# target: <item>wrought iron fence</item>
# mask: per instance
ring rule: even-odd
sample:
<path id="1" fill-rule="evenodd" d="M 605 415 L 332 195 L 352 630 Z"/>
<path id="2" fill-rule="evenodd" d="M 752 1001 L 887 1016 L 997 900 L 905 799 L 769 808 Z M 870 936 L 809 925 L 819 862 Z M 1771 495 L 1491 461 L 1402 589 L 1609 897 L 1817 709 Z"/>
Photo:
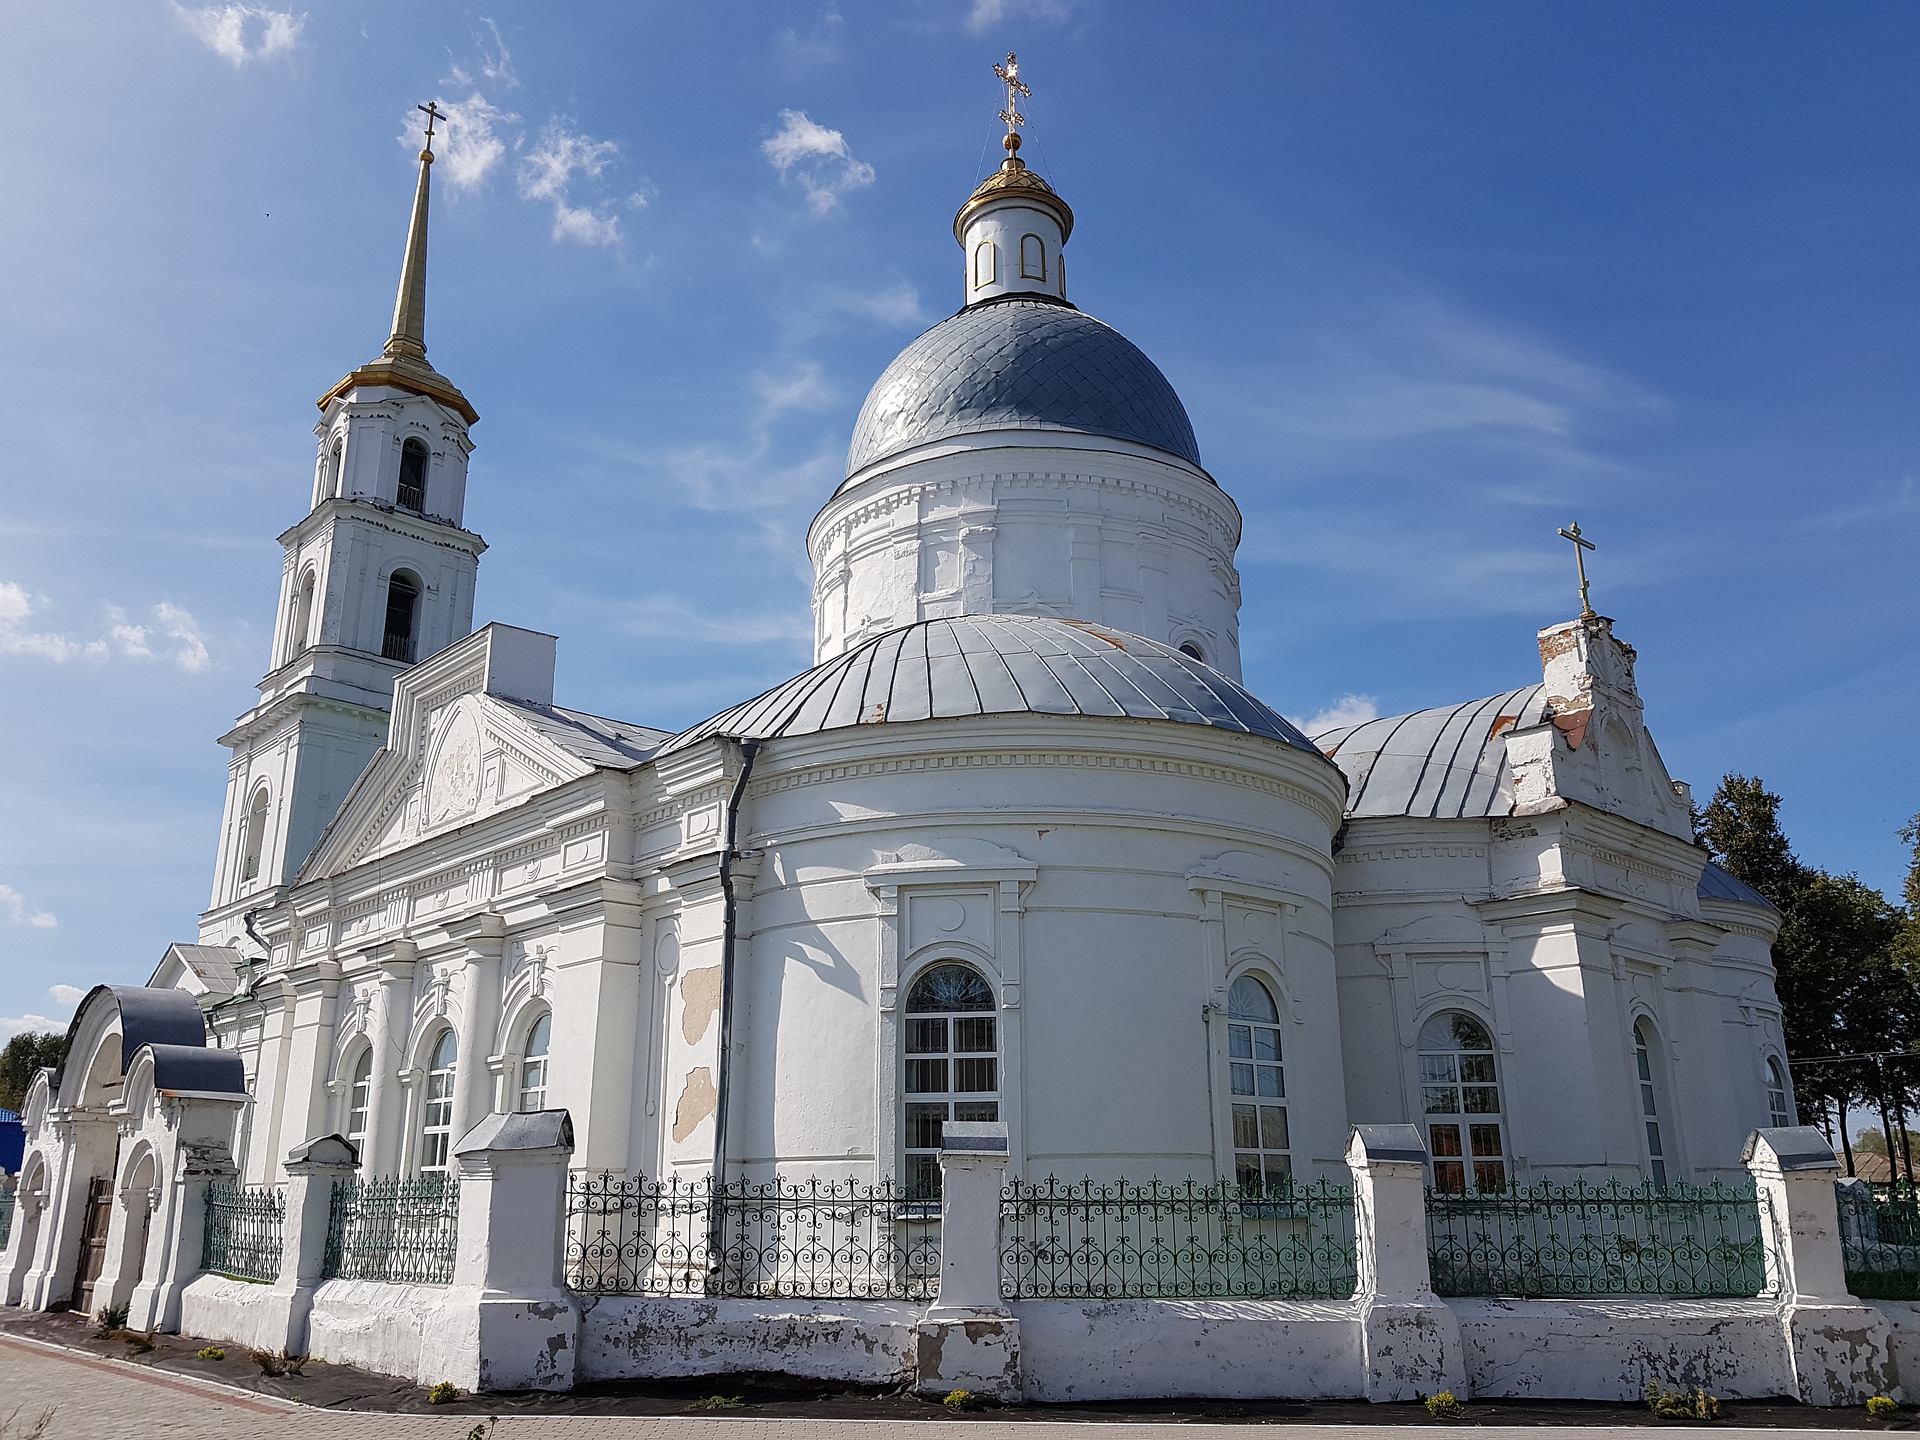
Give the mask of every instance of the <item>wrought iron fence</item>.
<path id="1" fill-rule="evenodd" d="M 243 1186 L 229 1180 L 213 1179 L 206 1184 L 201 1269 L 243 1280 L 271 1283 L 278 1278 L 282 1255 L 282 1239 L 285 1203 L 283 1194 L 275 1187 Z"/>
<path id="2" fill-rule="evenodd" d="M 727 1180 L 633 1177 L 603 1173 L 574 1175 L 569 1182 L 566 1269 L 568 1287 L 582 1293 L 746 1297 L 932 1299 L 936 1291 L 940 1266 L 938 1205 L 914 1201 L 892 1180 L 818 1179 Z"/>
<path id="3" fill-rule="evenodd" d="M 1290 1183 L 1253 1193 L 1228 1182 L 1063 1182 L 1053 1178 L 1037 1182 L 1010 1181 L 1003 1193 L 1001 1227 L 1002 1292 L 1010 1298 L 1345 1298 L 1354 1292 L 1358 1276 L 1352 1190 L 1325 1181 Z"/>
<path id="4" fill-rule="evenodd" d="M 11 1189 L 0 1189 L 0 1249 L 4 1249 L 9 1242 L 16 1205 L 16 1192 Z"/>
<path id="5" fill-rule="evenodd" d="M 1545 1182 L 1472 1195 L 1428 1190 L 1426 1210 L 1433 1289 L 1443 1296 L 1577 1297 L 1619 1295 L 1737 1297 L 1758 1295 L 1766 1285 L 1759 1199 L 1751 1187 L 1633 1184 L 1610 1180 L 1606 1184 Z"/>
<path id="6" fill-rule="evenodd" d="M 426 1175 L 413 1180 L 337 1178 L 330 1196 L 329 1226 L 323 1268 L 323 1276 L 413 1284 L 448 1284 L 453 1274 L 457 1232 L 459 1189 L 457 1178 L 445 1175 Z"/>
<path id="7" fill-rule="evenodd" d="M 1856 1180 L 1836 1183 L 1838 1218 L 1848 1288 L 1857 1298 L 1889 1300 L 1920 1300 L 1920 1193 L 1905 1183 L 1871 1185 Z"/>

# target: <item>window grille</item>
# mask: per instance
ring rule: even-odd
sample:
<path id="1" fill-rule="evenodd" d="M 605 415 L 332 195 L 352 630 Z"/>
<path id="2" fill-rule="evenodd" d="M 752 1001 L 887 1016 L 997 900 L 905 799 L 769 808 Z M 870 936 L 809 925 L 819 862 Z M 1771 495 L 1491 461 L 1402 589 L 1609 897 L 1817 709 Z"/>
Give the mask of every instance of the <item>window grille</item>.
<path id="1" fill-rule="evenodd" d="M 16 1207 L 16 1191 L 11 1189 L 0 1189 L 0 1250 L 3 1250 L 9 1241 Z"/>
<path id="2" fill-rule="evenodd" d="M 398 507 L 418 513 L 424 511 L 428 452 L 426 445 L 416 438 L 410 438 L 403 444 L 396 498 Z"/>
<path id="3" fill-rule="evenodd" d="M 1759 1198 L 1751 1187 L 1658 1182 L 1593 1184 L 1584 1180 L 1566 1184 L 1547 1182 L 1469 1195 L 1430 1189 L 1426 1200 L 1432 1288 L 1441 1295 L 1575 1298 L 1614 1295 L 1750 1297 L 1761 1293 L 1766 1281 Z"/>
<path id="4" fill-rule="evenodd" d="M 945 1121 L 997 1121 L 999 1117 L 998 1029 L 993 989 L 975 969 L 958 963 L 938 963 L 927 970 L 911 985 L 903 1015 L 904 1052 L 903 1117 L 905 1181 L 910 1195 L 926 1202 L 940 1195 L 939 1153 Z"/>
<path id="5" fill-rule="evenodd" d="M 1491 1034 L 1477 1019 L 1462 1012 L 1445 1012 L 1429 1019 L 1420 1031 L 1418 1045 L 1422 1100 L 1435 1190 L 1450 1193 L 1505 1191 L 1508 1177 L 1504 1155 L 1501 1095 Z"/>
<path id="6" fill-rule="evenodd" d="M 206 1184 L 201 1270 L 246 1280 L 271 1283 L 278 1278 L 282 1254 L 284 1197 L 276 1187 L 245 1187 L 231 1181 L 215 1179 Z"/>
<path id="7" fill-rule="evenodd" d="M 415 624 L 420 587 L 405 573 L 396 573 L 390 578 L 384 628 L 382 658 L 411 664 L 414 658 Z"/>
<path id="8" fill-rule="evenodd" d="M 1357 1286 L 1357 1262 L 1352 1191 L 1325 1181 L 1302 1183 L 1291 1178 L 1253 1194 L 1230 1182 L 1064 1182 L 1052 1178 L 1038 1182 L 1011 1181 L 1003 1193 L 1001 1229 L 1002 1290 L 1008 1298 L 1110 1299 L 1139 1298 L 1346 1298 Z"/>
<path id="9" fill-rule="evenodd" d="M 819 1179 L 726 1180 L 632 1177 L 602 1173 L 574 1175 L 569 1181 L 566 1274 L 570 1290 L 593 1294 L 930 1300 L 937 1294 L 940 1259 L 938 1208 L 908 1201 L 908 1191 L 889 1180 Z M 712 1253 L 716 1206 L 721 1253 Z"/>
<path id="10" fill-rule="evenodd" d="M 456 1249 L 459 1194 L 457 1179 L 443 1173 L 412 1180 L 343 1178 L 335 1180 L 330 1198 L 328 1234 L 322 1276 L 414 1284 L 448 1284 L 452 1278 Z"/>

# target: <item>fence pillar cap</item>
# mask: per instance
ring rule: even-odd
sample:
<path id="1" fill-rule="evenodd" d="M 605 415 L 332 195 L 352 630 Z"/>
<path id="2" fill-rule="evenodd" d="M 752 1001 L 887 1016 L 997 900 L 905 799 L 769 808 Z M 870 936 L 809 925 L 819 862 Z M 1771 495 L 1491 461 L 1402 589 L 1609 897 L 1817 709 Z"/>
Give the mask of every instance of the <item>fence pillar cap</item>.
<path id="1" fill-rule="evenodd" d="M 947 1121 L 942 1124 L 942 1153 L 1005 1155 L 1009 1152 L 1008 1131 L 1005 1122 L 961 1121 Z"/>
<path id="2" fill-rule="evenodd" d="M 1350 1165 L 1393 1163 L 1425 1165 L 1429 1157 L 1418 1128 L 1409 1124 L 1366 1124 L 1352 1126 L 1346 1157 Z"/>
<path id="3" fill-rule="evenodd" d="M 558 1150 L 570 1153 L 574 1148 L 574 1133 L 569 1111 L 563 1108 L 528 1112 L 488 1115 L 468 1132 L 454 1149 L 456 1157 L 490 1152 Z"/>
<path id="4" fill-rule="evenodd" d="M 1750 1166 L 1757 1164 L 1785 1173 L 1840 1170 L 1840 1163 L 1825 1136 L 1815 1127 L 1798 1126 L 1758 1129 L 1750 1133 L 1742 1152 L 1742 1161 Z"/>
<path id="5" fill-rule="evenodd" d="M 310 1174 L 328 1170 L 356 1170 L 360 1159 L 356 1147 L 342 1136 L 332 1134 L 307 1141 L 294 1147 L 287 1155 L 284 1168 L 288 1175 Z"/>

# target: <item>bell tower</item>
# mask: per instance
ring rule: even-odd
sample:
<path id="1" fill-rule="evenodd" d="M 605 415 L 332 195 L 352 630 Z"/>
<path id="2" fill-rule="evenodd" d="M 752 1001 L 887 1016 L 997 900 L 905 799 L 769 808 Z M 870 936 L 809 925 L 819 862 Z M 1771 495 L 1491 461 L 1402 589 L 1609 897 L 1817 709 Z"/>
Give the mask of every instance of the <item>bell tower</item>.
<path id="1" fill-rule="evenodd" d="M 239 935 L 247 912 L 269 902 L 277 888 L 291 883 L 367 762 L 386 739 L 394 680 L 401 671 L 470 634 L 481 537 L 462 527 L 471 427 L 479 417 L 463 394 L 427 362 L 425 340 L 426 270 L 434 107 L 424 106 L 428 121 L 390 336 L 378 357 L 352 372 L 320 397 L 316 467 L 309 513 L 279 537 L 286 554 L 268 672 L 259 683 L 259 700 L 220 741 L 233 753 L 211 904 L 202 921 L 203 941 L 217 944 Z"/>

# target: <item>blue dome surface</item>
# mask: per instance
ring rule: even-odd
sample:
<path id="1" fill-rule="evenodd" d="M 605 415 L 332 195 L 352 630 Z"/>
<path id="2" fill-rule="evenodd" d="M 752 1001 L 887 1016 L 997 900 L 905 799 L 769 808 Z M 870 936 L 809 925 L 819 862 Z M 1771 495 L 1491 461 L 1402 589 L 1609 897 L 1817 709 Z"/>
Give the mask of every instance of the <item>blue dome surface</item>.
<path id="1" fill-rule="evenodd" d="M 855 426 L 846 468 L 849 475 L 901 451 L 950 436 L 1007 428 L 1068 431 L 1119 438 L 1158 448 L 1199 466 L 1199 453 L 1191 423 L 1177 393 L 1150 359 L 1116 330 L 1063 302 L 1017 294 L 978 303 L 937 324 L 912 342 L 885 370 L 868 395 Z"/>

